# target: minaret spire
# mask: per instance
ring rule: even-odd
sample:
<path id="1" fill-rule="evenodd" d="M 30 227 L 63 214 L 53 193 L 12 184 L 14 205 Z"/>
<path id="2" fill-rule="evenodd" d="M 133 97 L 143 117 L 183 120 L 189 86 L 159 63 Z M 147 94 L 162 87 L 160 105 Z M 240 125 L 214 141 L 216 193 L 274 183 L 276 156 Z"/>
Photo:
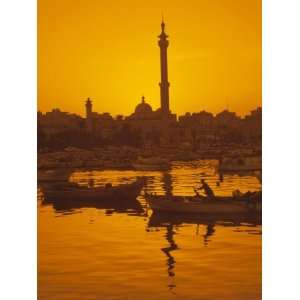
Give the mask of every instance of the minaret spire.
<path id="1" fill-rule="evenodd" d="M 169 43 L 168 38 L 167 40 L 168 36 L 165 32 L 165 25 L 164 20 L 162 15 L 161 31 L 161 35 L 160 33 L 159 38 L 158 44 L 160 48 L 160 55 L 161 75 L 160 90 L 161 106 L 161 110 L 163 114 L 168 114 L 170 113 L 169 104 L 169 90 L 168 73 L 167 54 L 167 50 Z"/>
<path id="2" fill-rule="evenodd" d="M 162 14 L 162 18 L 161 27 L 163 33 L 165 28 L 164 17 L 163 12 Z"/>

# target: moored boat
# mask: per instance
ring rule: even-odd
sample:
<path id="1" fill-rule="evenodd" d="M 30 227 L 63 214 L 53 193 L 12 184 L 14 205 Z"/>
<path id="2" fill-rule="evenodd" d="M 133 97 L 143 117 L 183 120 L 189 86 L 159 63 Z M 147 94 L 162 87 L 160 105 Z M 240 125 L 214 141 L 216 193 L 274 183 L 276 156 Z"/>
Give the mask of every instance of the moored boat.
<path id="1" fill-rule="evenodd" d="M 153 211 L 158 212 L 172 212 L 177 213 L 200 214 L 228 214 L 251 213 L 261 213 L 261 200 L 249 197 L 245 199 L 245 198 L 223 197 L 217 197 L 213 200 L 205 198 L 207 197 L 191 196 L 161 196 L 146 194 L 145 197 L 150 206 Z"/>
<path id="2" fill-rule="evenodd" d="M 70 184 L 64 185 L 55 185 L 49 188 L 44 188 L 43 191 L 44 197 L 46 201 L 54 201 L 58 200 L 65 201 L 69 200 L 76 201 L 83 201 L 92 200 L 101 201 L 105 200 L 120 201 L 130 201 L 136 199 L 145 183 L 145 177 L 140 177 L 135 182 L 127 184 L 123 184 L 116 186 L 107 185 L 104 187 L 94 187 L 96 188 L 81 187 L 77 185 Z"/>

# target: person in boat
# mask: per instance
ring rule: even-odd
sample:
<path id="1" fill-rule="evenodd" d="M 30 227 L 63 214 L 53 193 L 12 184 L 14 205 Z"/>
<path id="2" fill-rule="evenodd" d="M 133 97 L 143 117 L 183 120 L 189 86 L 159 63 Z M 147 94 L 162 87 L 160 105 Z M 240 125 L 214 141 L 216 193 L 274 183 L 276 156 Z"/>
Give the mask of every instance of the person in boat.
<path id="1" fill-rule="evenodd" d="M 248 191 L 242 195 L 244 196 L 242 197 L 249 198 L 249 199 L 254 196 L 256 192 L 252 192 Z"/>
<path id="2" fill-rule="evenodd" d="M 251 200 L 256 201 L 260 201 L 261 203 L 262 199 L 262 191 L 259 191 L 255 192 L 249 197 L 250 199 Z"/>
<path id="3" fill-rule="evenodd" d="M 201 190 L 203 190 L 205 194 L 208 199 L 213 200 L 215 199 L 215 196 L 213 191 L 207 183 L 206 183 L 204 179 L 201 179 L 202 186 L 198 189 Z"/>
<path id="4" fill-rule="evenodd" d="M 239 191 L 241 190 L 237 189 L 232 192 L 232 196 L 235 198 L 240 198 L 244 195 Z"/>
<path id="5" fill-rule="evenodd" d="M 88 181 L 88 186 L 89 188 L 93 188 L 94 186 L 94 179 L 92 178 L 91 177 Z"/>
<path id="6" fill-rule="evenodd" d="M 108 189 L 112 188 L 112 184 L 110 183 L 106 183 L 105 186 L 106 189 Z"/>

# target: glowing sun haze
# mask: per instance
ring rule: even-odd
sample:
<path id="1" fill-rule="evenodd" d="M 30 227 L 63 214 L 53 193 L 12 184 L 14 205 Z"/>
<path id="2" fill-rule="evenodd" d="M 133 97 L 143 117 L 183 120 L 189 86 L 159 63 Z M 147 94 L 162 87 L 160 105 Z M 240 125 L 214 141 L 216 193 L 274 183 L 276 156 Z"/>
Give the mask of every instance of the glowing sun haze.
<path id="1" fill-rule="evenodd" d="M 226 108 L 243 115 L 261 104 L 261 0 L 190 0 L 186 1 L 170 0 L 153 0 L 149 1 L 133 0 L 110 1 L 106 0 L 38 0 L 38 109 L 44 112 L 55 108 L 84 115 L 84 102 L 88 96 L 92 98 L 94 111 L 127 115 L 133 112 L 143 93 L 148 103 L 155 109 L 160 106 L 160 93 L 159 89 L 160 73 L 159 48 L 157 43 L 160 32 L 161 15 L 163 11 L 166 27 L 166 31 L 169 36 L 168 60 L 170 89 L 170 107 L 173 112 L 179 114 L 204 110 L 216 113 Z"/>

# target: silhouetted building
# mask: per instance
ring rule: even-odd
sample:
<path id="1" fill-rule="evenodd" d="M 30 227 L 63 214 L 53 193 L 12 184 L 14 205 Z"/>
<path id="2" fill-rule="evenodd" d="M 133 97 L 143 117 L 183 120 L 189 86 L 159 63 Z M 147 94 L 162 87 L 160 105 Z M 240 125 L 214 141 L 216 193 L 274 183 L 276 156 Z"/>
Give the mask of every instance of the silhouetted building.
<path id="1" fill-rule="evenodd" d="M 157 115 L 154 113 L 150 104 L 146 103 L 145 98 L 143 95 L 141 101 L 136 107 L 134 113 L 127 118 L 127 119 L 132 120 L 148 120 L 157 118 Z"/>
<path id="2" fill-rule="evenodd" d="M 253 143 L 253 142 L 261 144 L 262 134 L 262 108 L 260 107 L 256 107 L 258 108 L 250 112 L 250 115 L 246 115 L 243 121 L 243 135 L 245 138 L 247 142 Z"/>
<path id="3" fill-rule="evenodd" d="M 160 100 L 161 106 L 157 110 L 153 110 L 150 104 L 146 103 L 144 95 L 141 101 L 136 107 L 135 112 L 131 115 L 124 119 L 129 121 L 133 127 L 141 131 L 141 134 L 144 142 L 149 144 L 153 143 L 162 145 L 163 144 L 171 144 L 175 142 L 174 128 L 176 128 L 177 119 L 176 114 L 172 114 L 169 107 L 169 89 L 168 74 L 167 53 L 167 49 L 169 44 L 168 37 L 165 32 L 165 23 L 161 22 L 161 34 L 159 35 L 160 59 L 161 76 L 160 89 Z"/>
<path id="4" fill-rule="evenodd" d="M 244 142 L 261 143 L 261 124 L 262 112 L 260 107 L 253 111 L 244 118 L 240 118 L 236 113 L 225 110 L 219 113 L 215 116 L 211 113 L 205 111 L 201 111 L 197 113 L 187 113 L 177 119 L 176 114 L 172 114 L 170 108 L 168 69 L 167 51 L 169 44 L 168 36 L 165 31 L 165 24 L 162 20 L 161 27 L 161 32 L 159 36 L 158 45 L 160 49 L 160 106 L 157 110 L 153 109 L 143 95 L 141 101 L 136 106 L 133 113 L 128 116 L 123 116 L 119 115 L 114 118 L 108 113 L 104 113 L 100 114 L 93 111 L 93 103 L 89 97 L 85 102 L 85 119 L 73 114 L 61 112 L 58 108 L 44 114 L 38 112 L 38 128 L 44 135 L 49 136 L 65 132 L 74 132 L 78 130 L 77 141 L 83 141 L 86 139 L 91 145 L 94 140 L 97 143 L 115 144 L 122 143 L 134 146 L 140 145 L 147 146 L 172 146 L 177 147 L 181 145 L 185 148 L 190 148 L 196 150 L 215 144 L 239 143 Z M 61 141 L 66 137 L 62 134 Z M 82 131 L 85 136 L 82 136 Z"/>
<path id="5" fill-rule="evenodd" d="M 181 142 L 185 143 L 189 143 L 194 147 L 192 148 L 197 148 L 201 145 L 208 144 L 214 142 L 216 138 L 216 126 L 215 119 L 213 114 L 205 111 L 202 111 L 198 113 L 187 113 L 183 116 L 179 116 L 179 122 L 180 138 Z"/>
<path id="6" fill-rule="evenodd" d="M 115 121 L 112 116 L 108 113 L 104 113 L 100 114 L 92 111 L 92 102 L 89 97 L 85 103 L 86 111 L 86 129 L 87 133 L 95 135 L 109 136 L 112 131 L 112 130 L 115 125 Z M 117 119 L 120 120 L 120 118 Z"/>
<path id="7" fill-rule="evenodd" d="M 92 133 L 93 129 L 93 125 L 92 108 L 92 101 L 88 98 L 85 105 L 86 109 L 86 128 L 88 133 Z"/>
<path id="8" fill-rule="evenodd" d="M 241 125 L 241 118 L 237 116 L 235 112 L 229 112 L 228 110 L 224 110 L 216 115 L 216 122 L 219 129 L 222 129 L 235 128 Z"/>
<path id="9" fill-rule="evenodd" d="M 167 40 L 168 36 L 165 32 L 165 24 L 162 20 L 161 27 L 161 33 L 159 36 L 159 40 L 158 44 L 160 48 L 160 55 L 161 77 L 160 88 L 161 108 L 161 112 L 164 114 L 170 114 L 169 103 L 169 91 L 168 72 L 167 53 L 167 49 L 169 45 L 169 41 Z"/>
<path id="10" fill-rule="evenodd" d="M 57 108 L 51 111 L 44 114 L 38 111 L 38 117 L 37 121 L 39 130 L 42 130 L 44 134 L 48 137 L 61 133 L 66 132 L 73 132 L 78 131 L 82 129 L 84 125 L 84 119 L 78 115 L 69 113 L 67 112 L 63 112 Z"/>
<path id="11" fill-rule="evenodd" d="M 167 48 L 169 44 L 167 39 L 168 37 L 165 32 L 165 23 L 161 22 L 161 34 L 159 35 L 160 59 L 161 72 L 160 93 L 161 106 L 157 110 L 153 110 L 150 104 L 145 101 L 145 97 L 143 96 L 140 103 L 136 107 L 133 113 L 127 117 L 117 118 L 114 121 L 112 118 L 106 119 L 107 116 L 97 114 L 92 111 L 92 104 L 89 98 L 86 102 L 86 126 L 87 132 L 97 134 L 101 133 L 102 136 L 107 136 L 112 129 L 123 128 L 126 124 L 127 128 L 131 128 L 135 130 L 139 131 L 144 143 L 152 143 L 154 140 L 156 144 L 167 144 L 172 141 L 170 135 L 174 136 L 174 129 L 176 126 L 176 114 L 172 114 L 169 107 L 169 86 L 168 77 Z"/>

